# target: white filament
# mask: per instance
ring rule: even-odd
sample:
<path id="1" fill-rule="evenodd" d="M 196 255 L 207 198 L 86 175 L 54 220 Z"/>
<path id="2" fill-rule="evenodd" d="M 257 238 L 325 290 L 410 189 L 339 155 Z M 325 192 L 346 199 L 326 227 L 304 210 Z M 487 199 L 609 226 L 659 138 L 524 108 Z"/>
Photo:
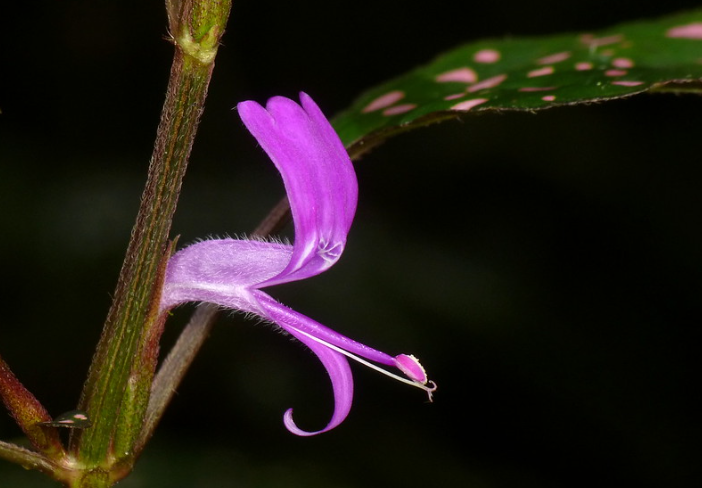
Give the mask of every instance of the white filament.
<path id="1" fill-rule="evenodd" d="M 432 402 L 432 394 L 436 389 L 436 385 L 433 381 L 429 381 L 428 384 L 425 384 L 405 378 L 390 372 L 343 349 L 330 343 L 301 330 L 294 329 L 299 333 L 309 338 L 366 366 L 382 374 L 401 382 L 424 390 L 428 395 L 429 401 Z"/>

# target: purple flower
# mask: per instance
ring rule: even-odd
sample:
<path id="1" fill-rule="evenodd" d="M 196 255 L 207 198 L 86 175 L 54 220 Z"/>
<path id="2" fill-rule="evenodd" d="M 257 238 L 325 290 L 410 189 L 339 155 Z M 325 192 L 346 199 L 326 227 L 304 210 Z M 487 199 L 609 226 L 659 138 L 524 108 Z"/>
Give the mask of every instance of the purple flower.
<path id="1" fill-rule="evenodd" d="M 339 425 L 350 412 L 353 394 L 353 380 L 347 356 L 395 378 L 423 389 L 431 395 L 435 388 L 416 359 L 408 355 L 392 356 L 354 341 L 281 304 L 260 289 L 265 287 L 308 278 L 325 271 L 337 261 L 343 252 L 356 207 L 358 190 L 353 166 L 343 145 L 326 118 L 311 98 L 302 92 L 301 106 L 288 98 L 276 97 L 269 100 L 265 109 L 251 100 L 238 104 L 238 111 L 244 123 L 270 157 L 282 176 L 290 203 L 295 231 L 295 245 L 251 239 L 218 239 L 199 242 L 176 253 L 168 263 L 161 302 L 162 311 L 189 301 L 208 302 L 228 308 L 254 314 L 276 324 L 306 345 L 319 357 L 331 379 L 335 402 L 334 414 L 325 429 L 314 432 L 307 432 L 297 427 L 292 418 L 292 408 L 285 412 L 284 425 L 296 435 L 312 435 L 327 431 Z M 408 377 L 399 377 L 380 368 L 371 362 L 397 368 Z"/>

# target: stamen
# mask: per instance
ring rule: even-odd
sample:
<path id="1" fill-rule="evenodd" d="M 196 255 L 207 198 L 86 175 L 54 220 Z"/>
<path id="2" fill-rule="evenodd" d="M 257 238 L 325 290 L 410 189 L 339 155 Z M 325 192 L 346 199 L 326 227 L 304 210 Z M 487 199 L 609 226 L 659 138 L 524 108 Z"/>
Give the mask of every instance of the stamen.
<path id="1" fill-rule="evenodd" d="M 390 372 L 343 349 L 299 329 L 295 328 L 297 332 L 309 338 L 366 366 L 382 374 L 401 382 L 424 390 L 428 395 L 429 401 L 433 402 L 432 394 L 437 388 L 436 384 L 432 381 L 428 381 L 426 384 L 418 381 L 405 378 Z"/>
<path id="2" fill-rule="evenodd" d="M 419 361 L 415 356 L 411 355 L 400 354 L 394 358 L 396 367 L 409 378 L 422 384 L 426 384 L 428 379 L 425 370 Z"/>

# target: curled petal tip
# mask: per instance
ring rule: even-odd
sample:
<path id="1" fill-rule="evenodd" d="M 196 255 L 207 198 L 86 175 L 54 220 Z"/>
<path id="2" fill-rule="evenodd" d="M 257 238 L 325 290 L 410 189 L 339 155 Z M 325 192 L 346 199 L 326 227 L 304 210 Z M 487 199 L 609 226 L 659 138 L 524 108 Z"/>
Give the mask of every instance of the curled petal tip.
<path id="1" fill-rule="evenodd" d="M 301 429 L 296 425 L 293 419 L 293 409 L 289 408 L 284 414 L 283 421 L 285 426 L 288 431 L 296 435 L 301 436 L 312 436 L 320 433 L 324 431 L 307 432 Z"/>
<path id="2" fill-rule="evenodd" d="M 330 420 L 323 429 L 316 431 L 306 431 L 299 428 L 293 420 L 293 408 L 289 409 L 285 412 L 283 420 L 285 426 L 290 432 L 299 436 L 312 436 L 329 431 L 340 425 L 345 419 L 350 411 L 353 397 L 353 380 L 351 370 L 347 360 L 343 355 L 336 352 L 317 342 L 307 335 L 295 329 L 291 329 L 284 319 L 276 321 L 283 327 L 287 327 L 288 332 L 310 348 L 318 357 L 327 371 L 332 384 L 334 400 L 334 411 Z"/>
<path id="3" fill-rule="evenodd" d="M 316 431 L 306 431 L 299 428 L 293 420 L 293 409 L 289 408 L 284 414 L 283 421 L 284 425 L 288 431 L 295 435 L 307 437 L 310 436 L 314 436 L 332 430 L 343 422 L 344 418 L 338 419 L 334 419 L 323 429 Z"/>

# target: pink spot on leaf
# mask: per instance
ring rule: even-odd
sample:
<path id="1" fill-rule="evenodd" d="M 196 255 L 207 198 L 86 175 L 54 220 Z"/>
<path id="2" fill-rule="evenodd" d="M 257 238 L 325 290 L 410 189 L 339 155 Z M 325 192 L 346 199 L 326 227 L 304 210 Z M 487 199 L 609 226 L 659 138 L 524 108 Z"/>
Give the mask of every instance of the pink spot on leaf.
<path id="1" fill-rule="evenodd" d="M 612 60 L 612 65 L 617 68 L 632 68 L 634 65 L 634 61 L 628 58 L 616 58 Z"/>
<path id="2" fill-rule="evenodd" d="M 681 38 L 697 40 L 702 40 L 702 22 L 695 22 L 687 25 L 679 26 L 672 28 L 667 31 L 666 36 L 672 38 Z"/>
<path id="3" fill-rule="evenodd" d="M 488 101 L 488 99 L 482 98 L 477 98 L 475 99 L 467 100 L 459 103 L 451 107 L 452 110 L 462 111 L 466 111 L 470 110 L 474 107 Z"/>
<path id="4" fill-rule="evenodd" d="M 478 77 L 474 70 L 467 67 L 464 67 L 446 72 L 436 76 L 436 82 L 451 82 L 474 83 L 478 81 Z"/>
<path id="5" fill-rule="evenodd" d="M 555 69 L 551 66 L 548 66 L 541 68 L 530 71 L 526 76 L 530 78 L 544 76 L 553 74 L 554 70 Z"/>
<path id="6" fill-rule="evenodd" d="M 518 89 L 518 91 L 523 92 L 535 92 L 550 91 L 555 89 L 557 87 L 523 87 Z"/>
<path id="7" fill-rule="evenodd" d="M 400 114 L 408 112 L 416 108 L 417 104 L 405 104 L 401 105 L 390 107 L 386 109 L 381 113 L 386 116 L 391 116 Z"/>
<path id="8" fill-rule="evenodd" d="M 542 97 L 543 102 L 544 101 L 554 101 L 556 97 L 554 96 L 556 95 L 546 95 Z"/>
<path id="9" fill-rule="evenodd" d="M 461 92 L 463 93 L 458 93 L 450 95 L 444 97 L 444 100 L 448 101 L 453 100 L 464 97 L 465 95 L 465 93 Z"/>
<path id="10" fill-rule="evenodd" d="M 364 113 L 373 112 L 390 106 L 405 97 L 405 93 L 399 90 L 390 92 L 377 98 L 367 105 L 362 111 Z"/>
<path id="11" fill-rule="evenodd" d="M 469 87 L 467 90 L 468 93 L 472 93 L 480 90 L 492 88 L 500 84 L 507 78 L 507 74 L 502 74 L 484 80 Z"/>
<path id="12" fill-rule="evenodd" d="M 629 87 L 639 86 L 645 83 L 642 81 L 630 81 L 620 80 L 618 81 L 613 81 L 612 84 L 622 86 Z"/>
<path id="13" fill-rule="evenodd" d="M 628 72 L 625 70 L 613 69 L 612 69 L 605 71 L 604 75 L 611 77 L 617 77 L 626 75 Z"/>
<path id="14" fill-rule="evenodd" d="M 579 62 L 575 64 L 575 69 L 579 71 L 585 71 L 590 70 L 593 68 L 593 64 L 590 62 Z"/>
<path id="15" fill-rule="evenodd" d="M 537 60 L 537 64 L 544 65 L 548 65 L 561 62 L 566 60 L 566 59 L 570 58 L 571 54 L 570 52 L 562 52 L 546 56 Z"/>
<path id="16" fill-rule="evenodd" d="M 474 55 L 474 61 L 480 63 L 494 63 L 500 60 L 501 56 L 500 52 L 496 50 L 492 49 L 484 49 L 477 51 Z"/>

